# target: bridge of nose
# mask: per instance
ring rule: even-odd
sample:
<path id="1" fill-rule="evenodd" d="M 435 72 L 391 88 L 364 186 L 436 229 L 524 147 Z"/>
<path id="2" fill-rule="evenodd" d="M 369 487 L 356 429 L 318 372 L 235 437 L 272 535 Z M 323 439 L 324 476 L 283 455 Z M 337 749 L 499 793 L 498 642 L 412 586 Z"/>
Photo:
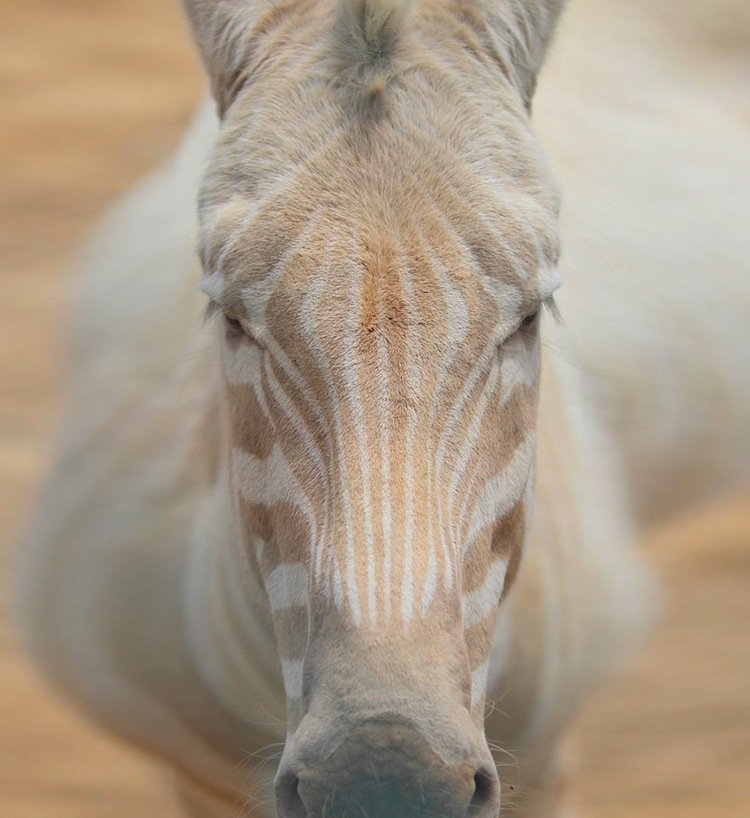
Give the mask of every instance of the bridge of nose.
<path id="1" fill-rule="evenodd" d="M 457 712 L 470 710 L 470 670 L 465 640 L 456 616 L 416 624 L 407 631 L 397 626 L 372 630 L 352 627 L 335 612 L 323 625 L 319 619 L 313 619 L 304 671 L 308 684 L 307 709 L 331 720 L 359 722 L 388 713 L 407 716 L 425 733 L 428 723 L 438 724 L 444 718 L 454 722 Z"/>

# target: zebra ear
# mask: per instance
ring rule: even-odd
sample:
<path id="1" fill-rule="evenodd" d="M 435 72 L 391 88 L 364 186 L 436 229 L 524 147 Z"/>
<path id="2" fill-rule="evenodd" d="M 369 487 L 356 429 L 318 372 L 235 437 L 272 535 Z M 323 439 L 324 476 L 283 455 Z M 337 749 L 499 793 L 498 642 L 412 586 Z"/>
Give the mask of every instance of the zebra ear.
<path id="1" fill-rule="evenodd" d="M 246 80 L 251 70 L 251 49 L 253 32 L 263 17 L 273 6 L 272 0 L 181 0 L 210 81 L 212 93 L 216 101 L 219 115 L 223 115 Z"/>
<path id="2" fill-rule="evenodd" d="M 566 0 L 480 0 L 482 10 L 475 8 L 475 13 L 481 14 L 484 24 L 490 33 L 492 51 L 518 89 L 526 107 L 530 108 L 536 85 L 538 73 L 541 68 L 558 20 Z"/>

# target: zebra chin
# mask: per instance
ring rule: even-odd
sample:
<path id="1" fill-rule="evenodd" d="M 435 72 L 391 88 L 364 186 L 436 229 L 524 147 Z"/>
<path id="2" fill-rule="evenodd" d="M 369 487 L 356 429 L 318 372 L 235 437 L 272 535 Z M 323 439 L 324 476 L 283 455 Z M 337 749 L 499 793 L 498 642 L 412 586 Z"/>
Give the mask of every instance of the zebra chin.
<path id="1" fill-rule="evenodd" d="M 301 671 L 299 698 L 289 699 L 290 730 L 275 782 L 279 818 L 335 818 L 366 813 L 370 818 L 393 818 L 438 815 L 448 818 L 498 818 L 500 789 L 497 772 L 472 703 L 472 677 L 464 639 L 457 628 L 427 627 L 422 630 L 380 632 L 341 628 L 334 637 L 326 628 L 313 634 Z"/>

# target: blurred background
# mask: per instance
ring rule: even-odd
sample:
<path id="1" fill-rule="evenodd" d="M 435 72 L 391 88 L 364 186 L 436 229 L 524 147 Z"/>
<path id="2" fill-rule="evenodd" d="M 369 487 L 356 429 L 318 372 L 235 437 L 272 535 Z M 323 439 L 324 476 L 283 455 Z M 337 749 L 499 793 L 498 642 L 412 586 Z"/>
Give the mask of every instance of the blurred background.
<path id="1" fill-rule="evenodd" d="M 0 0 L 0 109 L 3 127 L 0 133 L 0 281 L 0 530 L 4 576 L 12 568 L 13 550 L 47 461 L 60 401 L 63 365 L 62 341 L 71 254 L 97 212 L 120 191 L 169 153 L 205 88 L 176 0 Z M 574 733 L 578 772 L 572 787 L 587 816 L 655 818 L 747 818 L 750 806 L 750 491 L 741 492 L 650 533 L 641 545 L 662 579 L 665 600 L 662 620 L 637 660 L 588 705 Z M 132 818 L 137 815 L 177 818 L 169 788 L 157 769 L 146 759 L 84 722 L 33 675 L 18 649 L 5 616 L 0 631 L 0 813 L 8 818 Z M 612 54 L 658 50 L 660 81 L 671 81 L 684 94 L 710 99 L 747 132 L 750 157 L 750 2 L 740 0 L 572 0 L 559 37 L 564 44 L 567 28 L 590 29 L 600 55 Z M 621 65 L 622 75 L 643 76 L 636 64 Z M 4 582 L 3 602 L 11 593 Z"/>

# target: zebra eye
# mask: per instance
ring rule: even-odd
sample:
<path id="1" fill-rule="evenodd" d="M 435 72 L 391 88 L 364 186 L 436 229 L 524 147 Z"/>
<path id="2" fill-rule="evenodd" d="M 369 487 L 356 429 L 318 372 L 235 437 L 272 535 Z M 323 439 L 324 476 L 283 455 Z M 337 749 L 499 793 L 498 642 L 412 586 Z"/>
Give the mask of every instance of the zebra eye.
<path id="1" fill-rule="evenodd" d="M 228 312 L 217 303 L 212 300 L 207 306 L 204 317 L 205 322 L 215 317 L 223 322 L 226 339 L 235 343 L 243 339 L 252 339 L 252 336 L 247 331 L 241 321 L 234 316 L 231 312 Z"/>
<path id="2" fill-rule="evenodd" d="M 253 328 L 249 328 L 246 321 L 241 321 L 232 314 L 222 311 L 226 340 L 233 346 L 237 346 L 243 343 L 248 343 L 252 346 L 264 348 L 264 344 L 259 339 L 258 335 Z"/>
<path id="3" fill-rule="evenodd" d="M 240 321 L 233 317 L 225 313 L 224 314 L 225 329 L 227 337 L 234 340 L 239 339 L 246 334 Z"/>

